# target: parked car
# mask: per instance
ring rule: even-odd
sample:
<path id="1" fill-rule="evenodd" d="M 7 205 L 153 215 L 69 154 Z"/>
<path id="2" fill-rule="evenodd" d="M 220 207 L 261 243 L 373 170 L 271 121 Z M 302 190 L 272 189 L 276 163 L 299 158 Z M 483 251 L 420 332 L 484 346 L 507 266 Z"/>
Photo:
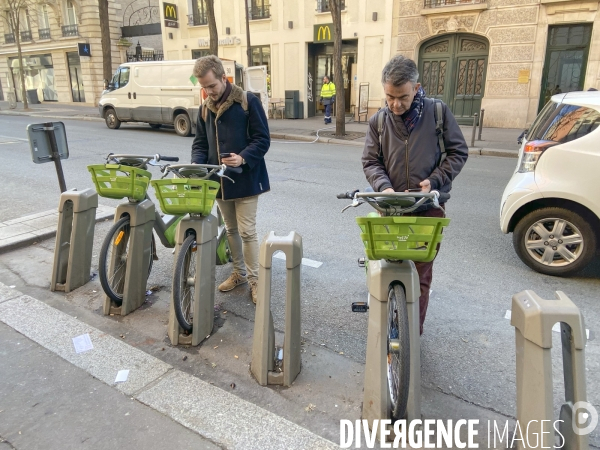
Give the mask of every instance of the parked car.
<path id="1" fill-rule="evenodd" d="M 557 276 L 571 275 L 583 269 L 597 253 L 600 236 L 600 193 L 597 180 L 600 173 L 600 92 L 571 92 L 554 95 L 541 111 L 525 135 L 519 153 L 517 167 L 502 196 L 500 219 L 501 230 L 505 233 L 513 233 L 513 244 L 518 257 L 532 269 L 545 274 Z"/>
<path id="2" fill-rule="evenodd" d="M 175 61 L 129 62 L 119 66 L 106 90 L 102 93 L 99 103 L 99 111 L 109 129 L 118 129 L 122 122 L 146 122 L 153 128 L 159 128 L 163 125 L 172 125 L 179 136 L 188 136 L 194 132 L 197 116 L 202 100 L 201 89 L 196 79 L 192 76 L 195 60 Z M 266 66 L 257 66 L 246 68 L 231 60 L 222 60 L 229 81 L 251 92 L 260 98 L 266 111 L 268 107 Z"/>

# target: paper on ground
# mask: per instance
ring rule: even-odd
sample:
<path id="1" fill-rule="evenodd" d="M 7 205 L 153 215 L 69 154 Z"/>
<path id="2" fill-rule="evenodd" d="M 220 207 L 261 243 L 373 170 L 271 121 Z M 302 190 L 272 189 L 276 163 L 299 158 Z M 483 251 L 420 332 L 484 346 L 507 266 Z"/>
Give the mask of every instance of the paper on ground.
<path id="1" fill-rule="evenodd" d="M 123 382 L 127 381 L 129 372 L 129 370 L 120 370 L 117 375 L 115 381 L 115 383 L 119 382 Z"/>
<path id="2" fill-rule="evenodd" d="M 80 353 L 93 349 L 93 347 L 89 334 L 85 333 L 87 334 L 82 335 L 72 338 L 76 353 Z"/>

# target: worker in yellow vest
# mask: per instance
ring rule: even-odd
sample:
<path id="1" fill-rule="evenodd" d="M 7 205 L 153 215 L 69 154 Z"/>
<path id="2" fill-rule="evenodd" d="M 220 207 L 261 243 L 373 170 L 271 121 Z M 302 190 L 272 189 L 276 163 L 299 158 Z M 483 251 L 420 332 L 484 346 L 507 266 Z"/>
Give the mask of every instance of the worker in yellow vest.
<path id="1" fill-rule="evenodd" d="M 329 124 L 332 122 L 331 117 L 332 108 L 335 101 L 336 89 L 335 84 L 329 80 L 329 77 L 325 76 L 323 79 L 323 85 L 321 90 L 320 99 L 320 103 L 325 106 L 324 124 Z"/>

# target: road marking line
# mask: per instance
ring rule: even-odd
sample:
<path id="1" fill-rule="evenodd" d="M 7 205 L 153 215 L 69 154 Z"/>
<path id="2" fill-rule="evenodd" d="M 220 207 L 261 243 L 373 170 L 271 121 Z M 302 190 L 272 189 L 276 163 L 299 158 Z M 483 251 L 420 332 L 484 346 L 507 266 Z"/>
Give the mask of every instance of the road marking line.
<path id="1" fill-rule="evenodd" d="M 559 333 L 561 332 L 561 327 L 559 322 L 556 322 L 552 328 L 552 331 Z M 511 318 L 512 312 L 511 310 L 507 310 L 505 314 L 504 318 L 510 320 Z M 590 333 L 590 329 L 586 329 L 586 339 L 589 340 Z"/>
<path id="2" fill-rule="evenodd" d="M 324 263 L 317 261 L 306 258 L 302 258 L 302 265 L 303 265 L 315 268 L 318 268 Z M 279 252 L 274 255 L 273 254 L 273 258 L 281 259 L 282 260 L 286 260 L 286 258 L 285 253 L 281 252 Z"/>

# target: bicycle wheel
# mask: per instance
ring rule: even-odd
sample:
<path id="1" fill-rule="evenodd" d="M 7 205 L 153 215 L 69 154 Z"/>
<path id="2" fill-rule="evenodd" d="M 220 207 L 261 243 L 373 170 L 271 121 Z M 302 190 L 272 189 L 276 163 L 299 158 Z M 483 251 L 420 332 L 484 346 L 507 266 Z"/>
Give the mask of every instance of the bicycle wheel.
<path id="1" fill-rule="evenodd" d="M 193 318 L 196 270 L 196 239 L 195 235 L 189 235 L 184 241 L 179 251 L 175 266 L 173 282 L 173 298 L 175 314 L 180 325 L 186 332 L 191 333 L 193 328 Z"/>
<path id="2" fill-rule="evenodd" d="M 410 346 L 408 323 L 408 317 L 405 291 L 401 285 L 396 284 L 390 287 L 388 297 L 387 355 L 387 370 L 392 420 L 402 419 L 405 415 L 408 399 L 410 376 Z"/>
<path id="3" fill-rule="evenodd" d="M 224 265 L 231 262 L 231 254 L 230 249 L 223 218 L 219 210 L 217 209 L 218 214 L 217 215 L 219 223 L 218 226 L 217 244 L 216 261 L 216 265 Z"/>
<path id="4" fill-rule="evenodd" d="M 115 223 L 108 233 L 104 241 L 100 251 L 98 272 L 102 288 L 108 297 L 118 306 L 122 304 L 125 281 L 131 227 L 130 226 L 130 218 L 126 216 Z M 154 236 L 151 242 L 151 251 L 148 272 L 148 277 L 151 271 L 153 263 L 152 256 L 155 252 Z M 115 262 L 112 271 L 110 269 L 110 263 L 114 256 Z"/>

